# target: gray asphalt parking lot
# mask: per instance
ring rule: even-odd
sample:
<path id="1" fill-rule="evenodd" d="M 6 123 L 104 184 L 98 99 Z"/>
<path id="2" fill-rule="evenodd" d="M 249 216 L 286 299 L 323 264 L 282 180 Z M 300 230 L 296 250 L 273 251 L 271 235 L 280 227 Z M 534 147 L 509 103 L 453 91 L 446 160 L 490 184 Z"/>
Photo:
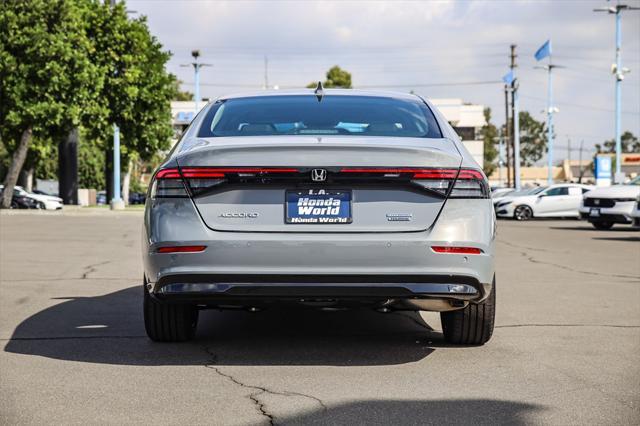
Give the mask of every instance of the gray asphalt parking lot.
<path id="1" fill-rule="evenodd" d="M 582 221 L 499 222 L 497 269 L 497 325 L 493 339 L 484 347 L 458 348 L 443 343 L 437 314 L 295 311 L 234 312 L 205 312 L 195 342 L 184 344 L 157 344 L 149 341 L 143 332 L 140 245 L 141 212 L 13 213 L 0 214 L 0 378 L 0 420 L 3 424 L 82 423 L 232 424 L 292 423 L 371 424 L 639 424 L 640 416 L 640 233 L 625 226 L 598 232 Z"/>

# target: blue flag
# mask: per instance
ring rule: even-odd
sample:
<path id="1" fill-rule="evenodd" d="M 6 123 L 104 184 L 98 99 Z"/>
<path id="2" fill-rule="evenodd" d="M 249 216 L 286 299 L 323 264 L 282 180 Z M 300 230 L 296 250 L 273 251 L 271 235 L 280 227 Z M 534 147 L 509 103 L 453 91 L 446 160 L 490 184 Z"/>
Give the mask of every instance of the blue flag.
<path id="1" fill-rule="evenodd" d="M 513 83 L 514 79 L 514 75 L 513 70 L 510 70 L 509 72 L 502 77 L 502 79 L 507 85 L 511 85 Z"/>
<path id="2" fill-rule="evenodd" d="M 551 40 L 547 40 L 536 52 L 534 56 L 535 56 L 535 59 L 539 61 L 551 55 L 552 51 L 551 44 Z"/>

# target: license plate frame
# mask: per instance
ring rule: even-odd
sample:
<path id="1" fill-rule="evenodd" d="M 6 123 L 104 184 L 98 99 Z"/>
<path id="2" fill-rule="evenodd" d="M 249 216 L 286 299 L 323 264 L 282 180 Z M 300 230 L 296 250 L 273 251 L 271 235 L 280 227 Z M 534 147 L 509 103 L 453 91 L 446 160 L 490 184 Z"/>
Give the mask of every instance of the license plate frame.
<path id="1" fill-rule="evenodd" d="M 353 222 L 353 194 L 351 190 L 346 189 L 308 188 L 302 189 L 294 189 L 286 190 L 284 203 L 285 217 L 284 219 L 286 224 L 315 225 L 345 225 Z M 314 209 L 325 209 L 323 213 L 314 213 Z M 305 207 L 310 213 L 302 212 L 299 207 Z M 301 198 L 307 198 L 306 204 L 304 200 L 300 206 Z M 318 200 L 323 202 L 318 203 L 318 201 L 310 202 L 312 200 Z M 337 214 L 331 213 L 337 210 Z"/>

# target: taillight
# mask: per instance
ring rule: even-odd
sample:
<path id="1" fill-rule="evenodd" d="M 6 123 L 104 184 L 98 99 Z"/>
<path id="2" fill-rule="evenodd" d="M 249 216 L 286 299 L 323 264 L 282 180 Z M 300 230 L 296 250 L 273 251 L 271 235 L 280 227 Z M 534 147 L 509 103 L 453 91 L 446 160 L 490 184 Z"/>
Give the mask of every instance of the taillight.
<path id="1" fill-rule="evenodd" d="M 151 190 L 150 196 L 152 199 L 161 198 L 186 198 L 188 195 L 179 171 L 177 168 L 168 168 L 159 170 L 154 177 Z"/>
<path id="2" fill-rule="evenodd" d="M 158 171 L 155 177 L 152 189 L 152 198 L 165 198 L 188 197 L 185 188 L 185 183 L 192 195 L 196 196 L 216 186 L 226 182 L 241 182 L 260 181 L 278 176 L 284 177 L 299 173 L 299 169 L 291 168 L 263 167 L 187 167 L 183 168 L 169 168 Z"/>
<path id="3" fill-rule="evenodd" d="M 404 178 L 409 180 L 413 183 L 445 197 L 448 193 L 450 198 L 489 198 L 489 188 L 486 179 L 481 171 L 474 169 L 455 169 L 441 168 L 425 169 L 403 168 L 342 168 L 341 173 L 357 173 L 367 175 L 373 177 Z"/>
<path id="4" fill-rule="evenodd" d="M 437 253 L 454 254 L 480 254 L 483 252 L 481 249 L 473 247 L 455 246 L 432 246 L 432 250 Z"/>
<path id="5" fill-rule="evenodd" d="M 203 245 L 194 245 L 192 246 L 165 246 L 157 248 L 156 252 L 161 254 L 178 253 L 195 253 L 204 251 L 207 247 Z"/>
<path id="6" fill-rule="evenodd" d="M 217 170 L 204 168 L 182 168 L 181 172 L 187 183 L 193 195 L 198 195 L 204 191 L 216 186 L 224 182 L 225 182 L 225 174 Z"/>
<path id="7" fill-rule="evenodd" d="M 449 194 L 449 198 L 489 198 L 489 188 L 482 172 L 472 169 L 454 169 L 436 169 L 432 170 L 415 173 L 412 179 L 414 183 L 443 195 Z"/>

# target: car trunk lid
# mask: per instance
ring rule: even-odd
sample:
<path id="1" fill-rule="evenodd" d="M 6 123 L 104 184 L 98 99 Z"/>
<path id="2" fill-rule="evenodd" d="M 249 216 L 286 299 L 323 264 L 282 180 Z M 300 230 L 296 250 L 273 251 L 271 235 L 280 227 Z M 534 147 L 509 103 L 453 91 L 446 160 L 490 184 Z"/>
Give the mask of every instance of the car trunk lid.
<path id="1" fill-rule="evenodd" d="M 405 232 L 426 230 L 434 223 L 446 198 L 446 191 L 416 185 L 414 178 L 442 169 L 459 171 L 461 157 L 454 144 L 447 139 L 363 137 L 288 137 L 245 137 L 201 139 L 178 154 L 177 161 L 196 207 L 207 226 L 217 231 L 272 232 Z"/>

